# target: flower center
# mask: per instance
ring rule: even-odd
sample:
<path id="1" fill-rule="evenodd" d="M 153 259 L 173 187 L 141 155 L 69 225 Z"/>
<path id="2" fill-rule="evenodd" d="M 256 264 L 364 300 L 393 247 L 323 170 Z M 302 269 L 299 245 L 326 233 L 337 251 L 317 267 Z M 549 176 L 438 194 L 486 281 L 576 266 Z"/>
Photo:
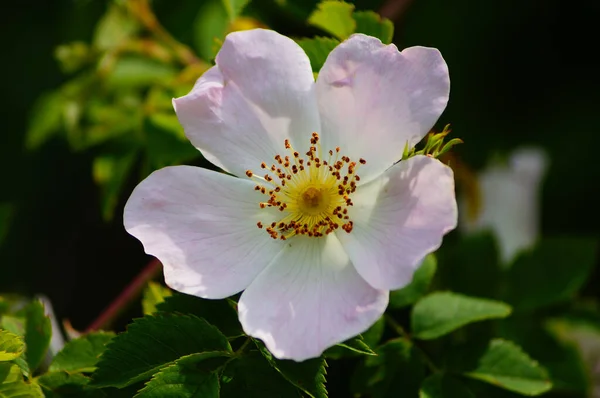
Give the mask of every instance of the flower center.
<path id="1" fill-rule="evenodd" d="M 275 163 L 268 167 L 264 161 L 260 166 L 267 171 L 262 177 L 249 170 L 245 172 L 247 176 L 259 182 L 254 189 L 269 197 L 266 201 L 258 203 L 261 209 L 274 208 L 281 212 L 279 220 L 266 225 L 261 222 L 256 223 L 259 229 L 264 229 L 274 239 L 284 240 L 296 235 L 305 235 L 311 237 L 321 237 L 340 228 L 350 234 L 354 225 L 348 214 L 348 207 L 353 205 L 350 196 L 356 189 L 356 185 L 360 178 L 356 173 L 358 166 L 367 162 L 362 158 L 356 163 L 348 157 L 340 154 L 340 147 L 327 151 L 327 159 L 322 158 L 322 152 L 318 133 L 313 133 L 310 140 L 311 146 L 304 156 L 293 149 L 289 141 L 285 139 L 285 148 L 291 154 L 283 156 L 279 155 L 274 156 Z"/>

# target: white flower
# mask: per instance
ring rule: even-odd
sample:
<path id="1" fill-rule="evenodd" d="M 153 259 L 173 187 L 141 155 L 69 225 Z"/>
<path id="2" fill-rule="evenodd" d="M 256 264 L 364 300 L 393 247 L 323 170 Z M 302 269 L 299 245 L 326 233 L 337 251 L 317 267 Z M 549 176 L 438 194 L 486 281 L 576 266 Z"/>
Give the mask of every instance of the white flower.
<path id="1" fill-rule="evenodd" d="M 239 318 L 246 334 L 262 339 L 275 357 L 302 360 L 320 355 L 325 349 L 364 331 L 381 316 L 387 306 L 389 290 L 406 286 L 425 255 L 439 248 L 443 235 L 455 227 L 457 216 L 452 170 L 433 158 L 418 156 L 394 165 L 406 144 L 414 145 L 429 131 L 444 109 L 449 95 L 449 79 L 446 65 L 437 49 L 411 47 L 400 53 L 394 45 L 385 46 L 377 39 L 363 35 L 354 35 L 331 52 L 315 83 L 308 56 L 294 41 L 273 31 L 259 29 L 228 34 L 212 68 L 201 77 L 188 95 L 174 100 L 175 110 L 189 140 L 214 164 L 239 178 L 195 167 L 168 167 L 154 172 L 135 189 L 126 205 L 124 217 L 126 230 L 142 242 L 147 253 L 155 256 L 163 263 L 166 283 L 175 290 L 205 298 L 220 299 L 244 290 L 239 302 Z"/>
<path id="2" fill-rule="evenodd" d="M 507 165 L 492 163 L 477 175 L 477 183 L 480 199 L 478 208 L 468 212 L 469 200 L 461 200 L 461 207 L 466 211 L 461 211 L 460 228 L 467 233 L 490 229 L 497 238 L 502 263 L 505 267 L 510 265 L 517 255 L 522 251 L 533 247 L 538 238 L 540 224 L 539 193 L 542 180 L 548 165 L 547 155 L 541 148 L 519 148 L 511 154 Z"/>

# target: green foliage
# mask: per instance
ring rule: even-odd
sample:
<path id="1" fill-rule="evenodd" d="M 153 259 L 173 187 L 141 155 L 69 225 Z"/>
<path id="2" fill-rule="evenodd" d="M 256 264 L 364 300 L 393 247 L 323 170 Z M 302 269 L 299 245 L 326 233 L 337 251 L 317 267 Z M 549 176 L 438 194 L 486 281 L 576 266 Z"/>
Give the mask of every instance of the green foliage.
<path id="1" fill-rule="evenodd" d="M 459 380 L 446 374 L 436 373 L 424 380 L 419 393 L 419 398 L 475 398 L 475 395 Z"/>
<path id="2" fill-rule="evenodd" d="M 524 253 L 517 259 L 509 270 L 507 276 L 506 300 L 518 310 L 530 310 L 572 299 L 587 280 L 596 261 L 598 243 L 596 239 L 572 238 L 543 238 L 531 252 Z"/>
<path id="3" fill-rule="evenodd" d="M 356 27 L 356 23 L 352 16 L 354 8 L 353 4 L 332 0 L 330 1 L 324 1 L 319 4 L 317 9 L 309 16 L 308 23 L 321 29 L 341 40 L 348 38 L 351 34 L 355 32 Z"/>
<path id="4" fill-rule="evenodd" d="M 39 386 L 35 384 L 25 381 L 18 365 L 7 362 L 2 362 L 0 365 L 0 397 L 11 398 L 45 398 Z"/>
<path id="5" fill-rule="evenodd" d="M 389 20 L 372 11 L 355 11 L 352 16 L 355 21 L 356 27 L 354 33 L 361 33 L 379 38 L 384 44 L 390 44 L 392 41 L 394 30 L 394 24 Z"/>
<path id="6" fill-rule="evenodd" d="M 45 356 L 50 343 L 52 332 L 50 319 L 45 315 L 43 304 L 37 300 L 33 300 L 24 310 L 26 322 L 25 331 L 26 358 L 29 368 L 33 371 L 38 368 Z"/>
<path id="7" fill-rule="evenodd" d="M 471 297 L 449 292 L 435 292 L 423 298 L 416 303 L 411 314 L 411 324 L 414 337 L 421 339 L 435 339 L 470 323 L 490 319 L 507 317 L 511 312 L 510 306 L 498 301 Z"/>
<path id="8" fill-rule="evenodd" d="M 77 373 L 71 373 L 64 371 L 50 372 L 40 376 L 37 380 L 37 383 L 41 388 L 46 398 L 99 398 L 108 396 L 104 392 L 88 386 L 91 379 L 83 374 Z"/>
<path id="9" fill-rule="evenodd" d="M 401 289 L 390 292 L 389 305 L 392 308 L 402 308 L 413 304 L 428 292 L 429 287 L 436 272 L 437 266 L 437 261 L 435 255 L 428 254 L 413 275 L 413 279 L 410 284 Z"/>
<path id="10" fill-rule="evenodd" d="M 24 343 L 20 337 L 14 334 L 0 328 L 0 362 L 13 360 L 19 357 L 24 351 L 25 347 Z"/>
<path id="11" fill-rule="evenodd" d="M 224 335 L 230 338 L 235 337 L 242 336 L 243 332 L 240 324 L 238 320 L 234 302 L 227 300 L 208 300 L 180 293 L 176 293 L 171 296 L 165 298 L 164 302 L 160 303 L 156 306 L 159 312 L 177 314 L 177 313 L 194 315 L 204 319 L 211 324 L 216 326 Z"/>
<path id="12" fill-rule="evenodd" d="M 549 390 L 552 386 L 547 371 L 514 343 L 503 339 L 492 339 L 476 356 L 471 353 L 466 355 L 478 358 L 468 365 L 463 367 L 462 372 L 465 376 L 480 380 L 511 391 L 530 396 L 539 395 Z"/>
<path id="13" fill-rule="evenodd" d="M 421 383 L 425 376 L 425 366 L 416 348 L 409 340 L 401 338 L 391 340 L 376 349 L 377 356 L 371 356 L 365 357 L 365 361 L 360 364 L 350 382 L 351 390 L 357 394 L 365 394 L 374 398 L 397 396 L 400 391 L 407 396 L 417 396 Z"/>
<path id="14" fill-rule="evenodd" d="M 90 373 L 94 371 L 100 356 L 104 351 L 106 345 L 115 335 L 110 332 L 97 332 L 84 335 L 67 343 L 59 353 L 54 357 L 49 369 L 50 372 L 57 372 L 64 371 L 72 373 Z"/>
<path id="15" fill-rule="evenodd" d="M 302 397 L 300 391 L 291 384 L 279 373 L 267 361 L 260 353 L 253 351 L 245 355 L 240 357 L 228 363 L 223 372 L 221 384 L 221 398 L 235 398 L 240 397 L 257 398 Z"/>
<path id="16" fill-rule="evenodd" d="M 304 38 L 296 40 L 297 44 L 304 50 L 309 58 L 313 72 L 318 73 L 322 67 L 331 51 L 340 43 L 337 39 L 326 37 L 316 37 L 314 38 Z"/>
<path id="17" fill-rule="evenodd" d="M 92 375 L 93 385 L 101 387 L 113 386 L 118 387 L 123 387 L 148 378 L 153 374 L 164 367 L 168 366 L 178 359 L 186 355 L 201 352 L 231 352 L 231 347 L 226 338 L 219 330 L 202 319 L 188 315 L 157 314 L 135 320 L 128 328 L 126 332 L 116 336 L 108 345 L 97 364 L 97 369 Z"/>
<path id="18" fill-rule="evenodd" d="M 144 315 L 151 315 L 157 311 L 156 305 L 160 303 L 164 302 L 165 298 L 171 296 L 172 292 L 169 288 L 165 287 L 160 284 L 153 281 L 150 281 L 144 290 L 143 295 L 142 302 L 142 306 Z"/>
<path id="19" fill-rule="evenodd" d="M 303 392 L 312 398 L 327 398 L 327 392 L 325 386 L 325 379 L 327 363 L 321 358 L 317 358 L 306 360 L 300 363 L 289 360 L 279 360 L 273 357 L 271 353 L 265 348 L 263 344 L 255 340 L 255 343 L 264 357 L 273 368 L 289 382 Z"/>

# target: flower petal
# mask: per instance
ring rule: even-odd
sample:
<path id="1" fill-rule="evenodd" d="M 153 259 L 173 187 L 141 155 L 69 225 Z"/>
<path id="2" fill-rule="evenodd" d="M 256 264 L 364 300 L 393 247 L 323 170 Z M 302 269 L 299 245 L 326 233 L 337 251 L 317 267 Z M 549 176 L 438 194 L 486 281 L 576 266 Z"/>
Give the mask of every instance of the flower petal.
<path id="1" fill-rule="evenodd" d="M 259 230 L 256 223 L 266 215 L 257 204 L 265 198 L 254 190 L 254 184 L 250 181 L 195 167 L 185 166 L 166 167 L 153 173 L 135 188 L 125 207 L 124 222 L 126 230 L 142 242 L 147 253 L 158 258 L 163 263 L 166 283 L 172 288 L 181 292 L 205 298 L 224 298 L 243 290 L 282 248 L 282 242 L 272 240 L 264 230 Z"/>
<path id="2" fill-rule="evenodd" d="M 366 330 L 383 314 L 388 302 L 388 292 L 374 289 L 358 275 L 336 237 L 330 234 L 325 238 L 311 238 L 300 236 L 293 238 L 285 248 L 243 293 L 238 305 L 240 320 L 247 334 L 261 339 L 272 353 L 280 359 L 292 359 L 299 361 L 318 356 L 326 349 Z"/>
<path id="3" fill-rule="evenodd" d="M 314 90 L 315 84 L 308 57 L 294 41 L 273 31 L 258 29 L 229 33 L 216 59 L 216 65 L 202 76 L 189 94 L 173 101 L 176 113 L 190 141 L 214 164 L 238 176 L 243 176 L 246 170 L 258 168 L 263 161 L 272 162 L 275 155 L 284 151 L 284 141 L 287 137 L 294 143 L 303 140 L 308 144 L 311 132 L 319 130 L 320 125 Z"/>
<path id="4" fill-rule="evenodd" d="M 359 274 L 375 288 L 392 290 L 400 288 L 411 282 L 414 271 L 428 253 L 432 252 L 440 246 L 443 235 L 456 227 L 457 219 L 457 211 L 452 170 L 437 160 L 423 156 L 415 156 L 392 167 L 380 177 L 368 184 L 359 187 L 352 197 L 354 205 L 349 212 L 350 219 L 355 223 L 351 233 L 339 232 L 338 236 Z"/>
<path id="5" fill-rule="evenodd" d="M 343 153 L 354 159 L 365 158 L 368 164 L 361 168 L 361 177 L 365 182 L 377 176 L 400 159 L 406 143 L 411 147 L 421 140 L 431 129 L 445 108 L 449 95 L 449 79 L 447 66 L 437 48 L 412 47 L 399 52 L 395 45 L 384 45 L 378 39 L 356 33 L 332 51 L 319 74 L 317 82 L 317 93 L 321 118 L 323 144 L 327 149 L 340 146 Z"/>

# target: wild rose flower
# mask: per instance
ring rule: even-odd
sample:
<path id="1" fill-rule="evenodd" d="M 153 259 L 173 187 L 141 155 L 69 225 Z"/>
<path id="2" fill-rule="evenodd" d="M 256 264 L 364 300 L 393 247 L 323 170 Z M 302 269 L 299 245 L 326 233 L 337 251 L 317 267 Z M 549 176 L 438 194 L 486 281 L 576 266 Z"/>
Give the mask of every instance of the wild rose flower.
<path id="1" fill-rule="evenodd" d="M 204 298 L 221 299 L 244 290 L 238 303 L 239 318 L 246 333 L 262 340 L 276 357 L 302 360 L 320 355 L 325 349 L 366 330 L 383 314 L 388 302 L 388 291 L 406 286 L 425 255 L 438 248 L 444 234 L 455 227 L 457 214 L 452 171 L 437 160 L 421 155 L 396 164 L 407 142 L 412 147 L 429 131 L 446 106 L 449 93 L 449 78 L 446 64 L 437 49 L 411 47 L 400 53 L 394 45 L 383 45 L 378 39 L 357 33 L 332 51 L 315 82 L 308 57 L 294 41 L 273 31 L 257 29 L 229 34 L 216 58 L 216 65 L 202 76 L 189 94 L 172 102 L 188 138 L 210 162 L 237 177 L 189 166 L 168 167 L 154 172 L 135 189 L 126 205 L 124 217 L 126 230 L 142 242 L 147 253 L 155 256 L 163 263 L 166 283 L 175 290 Z"/>
<path id="2" fill-rule="evenodd" d="M 547 154 L 541 148 L 529 147 L 516 150 L 509 155 L 508 164 L 504 165 L 497 162 L 492 162 L 483 170 L 476 175 L 480 198 L 480 206 L 470 211 L 473 206 L 473 201 L 469 201 L 467 196 L 461 199 L 461 207 L 467 211 L 460 211 L 460 229 L 467 233 L 471 233 L 488 229 L 492 231 L 498 240 L 501 261 L 504 267 L 510 266 L 518 254 L 525 250 L 532 248 L 538 239 L 540 226 L 540 188 L 549 162 Z"/>

